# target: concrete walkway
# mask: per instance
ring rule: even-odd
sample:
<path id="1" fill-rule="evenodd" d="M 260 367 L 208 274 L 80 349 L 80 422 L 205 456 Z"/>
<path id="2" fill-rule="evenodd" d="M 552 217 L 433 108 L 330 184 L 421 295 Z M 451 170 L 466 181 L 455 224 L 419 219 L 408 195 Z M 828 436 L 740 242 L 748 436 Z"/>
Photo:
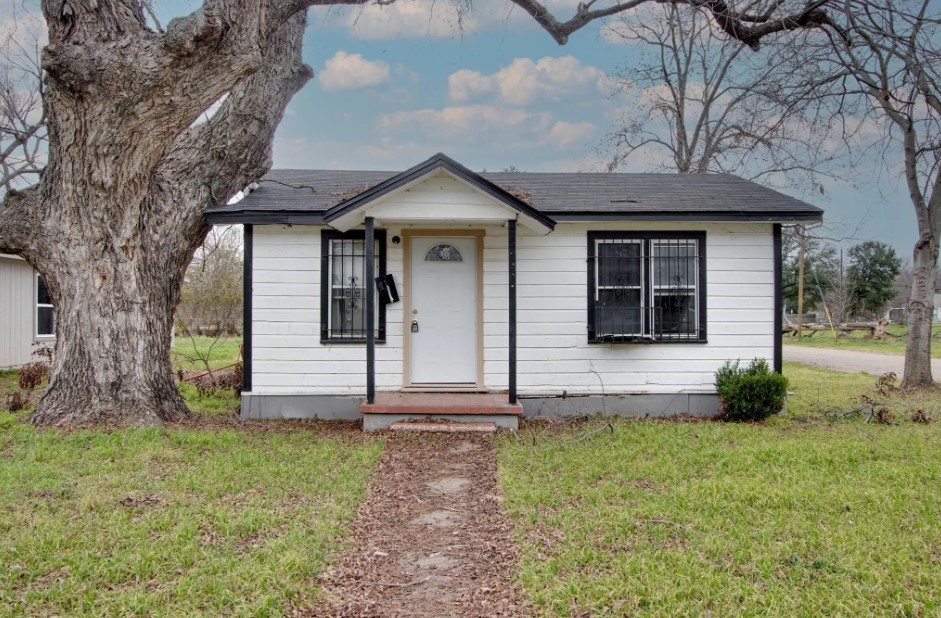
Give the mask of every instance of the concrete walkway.
<path id="1" fill-rule="evenodd" d="M 861 372 L 878 375 L 893 371 L 901 378 L 904 368 L 904 356 L 876 352 L 783 345 L 783 360 L 789 362 L 795 362 L 839 371 L 852 372 Z M 932 372 L 935 377 L 941 375 L 941 359 L 932 359 Z"/>

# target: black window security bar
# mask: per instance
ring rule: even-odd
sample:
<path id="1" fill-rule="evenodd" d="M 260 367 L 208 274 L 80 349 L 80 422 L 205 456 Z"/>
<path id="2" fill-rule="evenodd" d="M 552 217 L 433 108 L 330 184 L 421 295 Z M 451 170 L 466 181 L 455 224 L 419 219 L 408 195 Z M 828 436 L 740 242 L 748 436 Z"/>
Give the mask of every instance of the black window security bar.
<path id="1" fill-rule="evenodd" d="M 588 275 L 589 279 L 588 320 L 589 340 L 596 342 L 681 342 L 705 340 L 705 233 L 651 233 L 637 234 L 598 232 L 589 234 Z"/>
<path id="2" fill-rule="evenodd" d="M 359 231 L 342 233 L 326 230 L 322 232 L 321 265 L 321 341 L 335 343 L 366 343 L 366 285 L 376 285 L 366 281 L 365 266 L 365 232 Z M 376 230 L 375 235 L 375 273 L 382 278 L 386 273 L 385 234 L 384 230 Z M 379 343 L 385 340 L 385 301 L 377 294 L 376 329 L 376 339 Z"/>

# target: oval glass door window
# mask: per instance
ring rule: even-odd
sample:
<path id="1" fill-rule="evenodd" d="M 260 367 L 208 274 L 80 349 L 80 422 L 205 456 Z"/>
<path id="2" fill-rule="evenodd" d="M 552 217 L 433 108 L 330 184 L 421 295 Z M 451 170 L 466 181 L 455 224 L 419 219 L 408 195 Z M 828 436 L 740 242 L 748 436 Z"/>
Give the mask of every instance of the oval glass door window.
<path id="1" fill-rule="evenodd" d="M 430 248 L 426 254 L 425 259 L 426 262 L 463 262 L 462 256 L 459 250 L 451 244 L 439 244 Z"/>

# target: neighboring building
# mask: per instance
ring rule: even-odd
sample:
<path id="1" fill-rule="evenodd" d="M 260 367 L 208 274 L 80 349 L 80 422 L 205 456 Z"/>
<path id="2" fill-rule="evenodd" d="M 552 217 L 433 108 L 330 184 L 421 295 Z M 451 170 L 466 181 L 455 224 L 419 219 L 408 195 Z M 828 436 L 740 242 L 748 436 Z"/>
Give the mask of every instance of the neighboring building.
<path id="1" fill-rule="evenodd" d="M 390 420 L 430 414 L 488 416 L 514 427 L 517 413 L 536 416 L 599 412 L 644 415 L 711 414 L 717 411 L 713 372 L 728 359 L 766 358 L 781 368 L 780 224 L 821 221 L 822 210 L 748 181 L 728 175 L 475 173 L 441 154 L 405 172 L 273 171 L 243 201 L 209 210 L 209 222 L 246 224 L 245 375 L 242 415 L 255 418 L 364 418 L 367 427 L 381 426 Z M 369 346 L 367 238 L 373 236 L 374 276 L 392 283 L 401 300 L 384 287 L 375 295 L 374 346 Z M 447 391 L 486 395 L 414 395 Z"/>
<path id="2" fill-rule="evenodd" d="M 18 367 L 32 360 L 31 356 L 37 343 L 54 343 L 55 329 L 54 313 L 48 293 L 41 279 L 30 265 L 20 257 L 0 253 L 0 370 Z"/>

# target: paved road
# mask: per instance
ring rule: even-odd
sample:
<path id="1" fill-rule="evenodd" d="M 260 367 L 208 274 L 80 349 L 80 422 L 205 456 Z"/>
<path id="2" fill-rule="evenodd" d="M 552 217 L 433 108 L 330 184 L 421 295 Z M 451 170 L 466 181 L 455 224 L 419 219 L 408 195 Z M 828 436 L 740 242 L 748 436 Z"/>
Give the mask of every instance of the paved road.
<path id="1" fill-rule="evenodd" d="M 862 372 L 878 375 L 892 371 L 901 377 L 904 367 L 904 357 L 899 355 L 853 350 L 833 349 L 783 345 L 783 357 L 785 361 L 802 363 L 840 371 L 855 372 Z M 941 375 L 941 359 L 932 359 L 932 373 L 936 376 Z"/>

